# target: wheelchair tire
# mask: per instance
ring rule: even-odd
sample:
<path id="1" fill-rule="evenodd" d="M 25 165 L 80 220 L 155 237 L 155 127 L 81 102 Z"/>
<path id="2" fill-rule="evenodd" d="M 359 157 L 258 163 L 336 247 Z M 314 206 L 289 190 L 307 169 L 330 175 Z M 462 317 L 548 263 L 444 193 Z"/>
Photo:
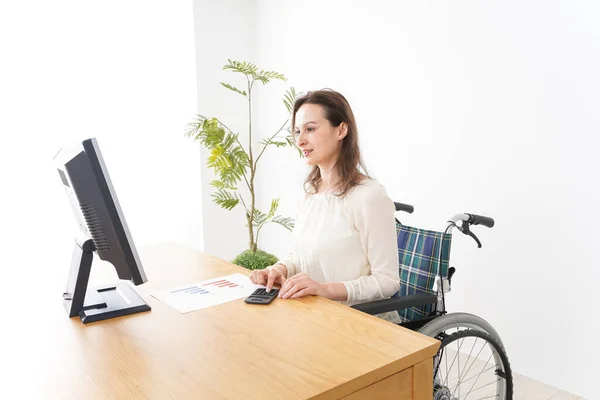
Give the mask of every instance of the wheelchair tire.
<path id="1" fill-rule="evenodd" d="M 493 327 L 485 320 L 475 315 L 467 313 L 449 313 L 436 318 L 418 330 L 418 332 L 427 336 L 434 337 L 439 336 L 441 333 L 451 329 L 472 329 L 484 332 L 491 336 L 504 351 L 505 349 L 501 339 L 499 335 Z"/>
<path id="2" fill-rule="evenodd" d="M 480 399 L 495 398 L 499 400 L 513 400 L 513 380 L 511 368 L 505 351 L 496 340 L 484 332 L 472 329 L 466 329 L 444 336 L 441 340 L 441 346 L 434 360 L 434 370 L 433 383 L 434 389 L 433 400 L 462 400 L 461 389 L 468 393 L 462 392 L 465 398 L 476 400 L 478 395 Z M 478 374 L 469 374 L 475 364 L 479 363 L 475 370 L 479 368 L 485 357 L 481 358 L 481 351 L 487 347 L 491 354 Z M 460 350 L 466 340 L 475 340 L 465 363 L 461 366 L 460 354 L 466 356 L 469 346 L 464 346 L 465 351 Z M 486 371 L 491 378 L 491 382 L 486 384 L 486 378 L 479 380 Z M 481 350 L 473 352 L 476 343 L 484 342 Z M 491 367 L 487 367 L 493 355 L 494 360 Z M 455 343 L 459 344 L 457 350 L 452 349 Z M 492 396 L 490 390 L 495 390 L 496 394 Z M 475 356 L 471 362 L 471 357 L 475 352 Z M 475 398 L 469 396 L 474 392 Z M 447 367 L 450 362 L 450 371 Z M 444 363 L 446 370 L 444 375 Z"/>

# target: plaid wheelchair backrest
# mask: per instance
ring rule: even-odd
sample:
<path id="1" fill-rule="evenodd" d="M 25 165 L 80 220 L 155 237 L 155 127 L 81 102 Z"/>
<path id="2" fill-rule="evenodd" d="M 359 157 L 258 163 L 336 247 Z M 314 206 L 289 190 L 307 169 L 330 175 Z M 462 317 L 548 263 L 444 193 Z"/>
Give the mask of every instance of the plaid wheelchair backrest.
<path id="1" fill-rule="evenodd" d="M 434 293 L 433 289 L 439 266 L 440 254 L 440 247 L 443 233 L 429 230 L 421 229 L 403 225 L 396 221 L 396 228 L 399 258 L 400 278 L 400 288 L 396 296 L 402 296 L 425 292 Z M 414 307 L 398 311 L 399 317 L 403 322 L 419 320 L 433 311 L 435 305 L 423 305 L 425 306 Z M 445 234 L 443 249 L 441 256 L 442 276 L 447 278 L 451 240 L 451 234 Z"/>

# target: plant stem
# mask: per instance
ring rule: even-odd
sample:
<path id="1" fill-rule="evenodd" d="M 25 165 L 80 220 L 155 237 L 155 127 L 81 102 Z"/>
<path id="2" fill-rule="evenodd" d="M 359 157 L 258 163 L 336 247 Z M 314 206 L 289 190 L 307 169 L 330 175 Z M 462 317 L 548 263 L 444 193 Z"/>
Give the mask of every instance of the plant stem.
<path id="1" fill-rule="evenodd" d="M 257 164 L 262 155 L 266 149 L 269 143 L 278 133 L 282 131 L 286 124 L 288 123 L 289 119 L 289 117 L 280 128 L 277 132 L 268 139 L 267 144 L 265 144 L 258 156 L 254 164 L 254 168 L 256 171 L 257 167 Z"/>
<path id="2" fill-rule="evenodd" d="M 263 226 L 261 225 L 262 226 L 257 226 L 257 229 L 255 238 L 255 242 L 258 243 L 259 234 L 260 232 L 260 228 Z"/>
<path id="3" fill-rule="evenodd" d="M 249 211 L 245 202 L 244 201 L 244 200 L 241 194 L 239 192 L 237 193 L 240 200 L 241 200 L 242 204 L 244 207 L 247 213 L 249 213 Z"/>
<path id="4" fill-rule="evenodd" d="M 249 186 L 251 198 L 251 203 L 250 212 L 248 216 L 249 242 L 249 246 L 252 252 L 255 253 L 257 249 L 257 245 L 254 236 L 254 231 L 253 220 L 255 209 L 255 195 L 254 186 L 255 170 L 252 149 L 252 100 L 251 93 L 252 85 L 248 77 L 246 75 L 248 84 L 248 101 L 249 123 L 248 131 L 249 133 L 249 153 L 250 175 L 250 179 Z"/>

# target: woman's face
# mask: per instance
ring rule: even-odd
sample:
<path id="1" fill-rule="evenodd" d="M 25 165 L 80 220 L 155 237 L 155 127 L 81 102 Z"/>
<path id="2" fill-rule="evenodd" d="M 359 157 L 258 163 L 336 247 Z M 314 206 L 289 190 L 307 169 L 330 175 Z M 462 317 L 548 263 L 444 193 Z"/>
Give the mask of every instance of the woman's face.
<path id="1" fill-rule="evenodd" d="M 294 137 L 297 145 L 301 150 L 308 165 L 317 165 L 323 167 L 331 167 L 338 157 L 341 147 L 342 140 L 348 131 L 345 122 L 336 127 L 332 127 L 330 123 L 325 117 L 325 111 L 322 106 L 314 104 L 304 104 L 298 110 L 295 117 Z"/>

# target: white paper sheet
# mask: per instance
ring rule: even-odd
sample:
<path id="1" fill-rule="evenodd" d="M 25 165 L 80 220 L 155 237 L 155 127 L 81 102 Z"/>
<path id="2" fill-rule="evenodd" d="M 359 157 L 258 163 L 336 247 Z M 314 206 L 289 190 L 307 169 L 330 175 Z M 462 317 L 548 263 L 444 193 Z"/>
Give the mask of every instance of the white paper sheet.
<path id="1" fill-rule="evenodd" d="M 182 313 L 185 313 L 246 297 L 253 293 L 256 289 L 265 287 L 266 286 L 253 284 L 247 276 L 237 273 L 212 279 L 172 288 L 151 294 L 154 297 Z"/>

